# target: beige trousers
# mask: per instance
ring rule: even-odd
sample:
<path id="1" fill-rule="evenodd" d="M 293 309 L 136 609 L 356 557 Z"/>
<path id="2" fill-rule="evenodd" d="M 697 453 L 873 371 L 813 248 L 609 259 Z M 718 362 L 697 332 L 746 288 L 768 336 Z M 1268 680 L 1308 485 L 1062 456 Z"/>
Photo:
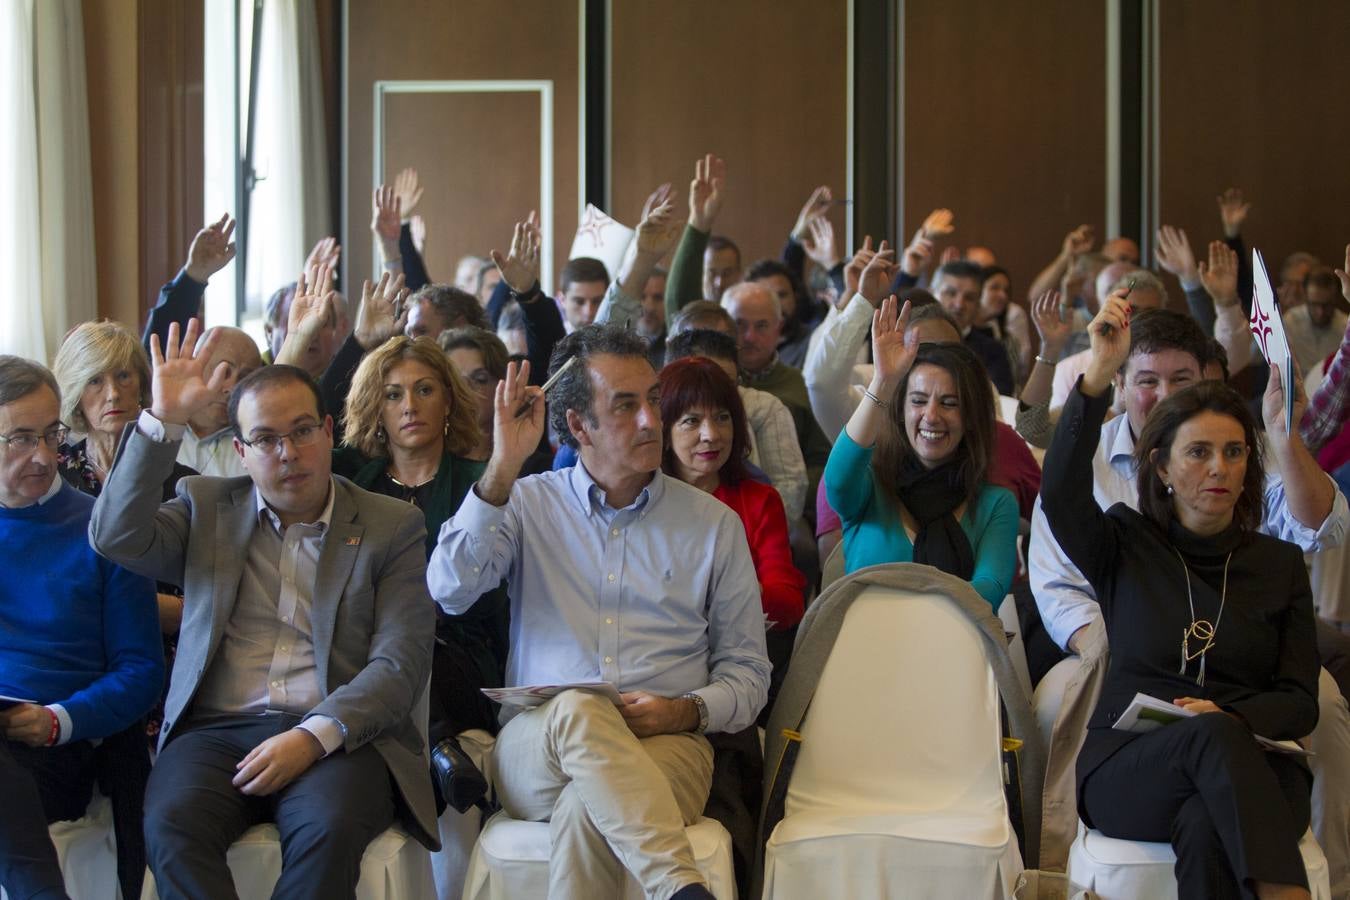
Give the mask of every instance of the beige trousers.
<path id="1" fill-rule="evenodd" d="M 681 888 L 705 880 L 696 868 L 684 827 L 699 817 L 706 803 L 712 778 L 712 750 L 706 738 L 691 732 L 637 739 L 615 706 L 598 695 L 570 690 L 511 719 L 500 732 L 493 753 L 494 782 L 504 811 L 515 819 L 550 822 L 552 842 L 549 870 L 549 900 L 604 900 L 620 897 L 625 869 L 632 873 L 650 900 L 664 900 Z"/>

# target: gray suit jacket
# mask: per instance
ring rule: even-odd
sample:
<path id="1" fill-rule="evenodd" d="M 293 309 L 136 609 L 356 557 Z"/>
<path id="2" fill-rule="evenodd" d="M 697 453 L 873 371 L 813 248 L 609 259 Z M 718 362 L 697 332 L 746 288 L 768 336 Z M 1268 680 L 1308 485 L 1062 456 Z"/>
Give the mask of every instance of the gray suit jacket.
<path id="1" fill-rule="evenodd" d="M 331 524 L 322 542 L 310 617 L 321 701 L 305 715 L 329 715 L 346 727 L 345 751 L 372 742 L 385 761 L 400 791 L 406 827 L 420 842 L 433 850 L 439 846 L 426 740 L 426 688 L 430 675 L 436 617 L 425 579 L 424 518 L 415 507 L 361 489 L 337 476 Z M 92 515 L 89 540 L 99 553 L 135 572 L 184 588 L 184 612 L 159 746 L 174 737 L 217 650 L 236 601 L 248 542 L 258 519 L 251 478 L 186 477 L 178 482 L 176 499 L 160 504 L 162 485 L 176 458 L 178 442 L 153 442 L 131 424 Z"/>

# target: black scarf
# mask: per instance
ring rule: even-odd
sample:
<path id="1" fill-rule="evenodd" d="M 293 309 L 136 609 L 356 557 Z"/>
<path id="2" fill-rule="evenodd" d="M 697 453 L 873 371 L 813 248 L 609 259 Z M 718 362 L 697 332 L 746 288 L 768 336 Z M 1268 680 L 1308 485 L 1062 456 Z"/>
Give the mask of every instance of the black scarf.
<path id="1" fill-rule="evenodd" d="M 912 453 L 901 465 L 898 487 L 902 503 L 919 524 L 912 548 L 914 562 L 928 565 L 968 581 L 974 573 L 974 556 L 969 540 L 953 513 L 966 499 L 966 492 L 959 473 L 965 454 L 958 454 L 955 459 L 932 469 L 926 469 Z"/>

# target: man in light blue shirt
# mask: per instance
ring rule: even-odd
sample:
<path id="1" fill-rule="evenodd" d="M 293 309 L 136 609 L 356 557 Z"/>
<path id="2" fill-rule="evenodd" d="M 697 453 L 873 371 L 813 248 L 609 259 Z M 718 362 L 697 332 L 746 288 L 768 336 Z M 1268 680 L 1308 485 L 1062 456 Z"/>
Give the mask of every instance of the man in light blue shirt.
<path id="1" fill-rule="evenodd" d="M 432 595 L 448 613 L 461 613 L 490 588 L 507 578 L 511 605 L 511 644 L 506 680 L 511 686 L 609 681 L 622 693 L 625 705 L 617 707 L 600 695 L 572 690 L 506 720 L 494 750 L 495 781 L 503 806 L 513 818 L 551 822 L 550 897 L 618 896 L 626 867 L 655 900 L 710 898 L 683 829 L 701 814 L 711 782 L 712 752 L 704 733 L 746 729 L 764 706 L 769 678 L 759 589 L 742 524 L 730 507 L 660 471 L 663 450 L 658 381 L 641 338 L 612 324 L 580 328 L 558 344 L 551 368 L 576 358 L 553 392 L 550 416 L 557 434 L 580 453 L 577 467 L 516 480 L 521 466 L 543 435 L 545 412 L 539 389 L 528 387 L 528 369 L 511 367 L 497 391 L 493 454 L 481 479 L 443 530 L 427 571 Z"/>

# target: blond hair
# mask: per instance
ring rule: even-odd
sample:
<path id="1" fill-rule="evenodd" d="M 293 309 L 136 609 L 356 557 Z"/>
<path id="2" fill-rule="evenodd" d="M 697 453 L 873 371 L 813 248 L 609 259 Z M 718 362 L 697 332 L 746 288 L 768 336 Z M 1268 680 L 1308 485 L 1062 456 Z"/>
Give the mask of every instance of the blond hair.
<path id="1" fill-rule="evenodd" d="M 372 458 L 389 455 L 381 431 L 381 412 L 384 401 L 384 385 L 390 371 L 396 364 L 405 360 L 420 362 L 436 373 L 446 392 L 449 408 L 446 423 L 444 451 L 463 456 L 478 445 L 481 434 L 477 422 L 477 403 L 475 396 L 455 370 L 444 353 L 432 338 L 426 336 L 413 339 L 400 335 L 391 339 L 363 358 L 354 375 L 346 399 L 343 420 L 345 444 Z"/>
<path id="2" fill-rule="evenodd" d="M 148 359 L 142 345 L 132 332 L 119 323 L 105 320 L 100 322 L 84 322 L 70 332 L 61 346 L 53 364 L 53 372 L 60 386 L 62 420 L 77 432 L 87 433 L 92 429 L 81 408 L 83 392 L 88 382 L 102 373 L 129 370 L 135 372 L 139 379 L 139 403 L 144 408 L 150 403 L 151 373 Z"/>

